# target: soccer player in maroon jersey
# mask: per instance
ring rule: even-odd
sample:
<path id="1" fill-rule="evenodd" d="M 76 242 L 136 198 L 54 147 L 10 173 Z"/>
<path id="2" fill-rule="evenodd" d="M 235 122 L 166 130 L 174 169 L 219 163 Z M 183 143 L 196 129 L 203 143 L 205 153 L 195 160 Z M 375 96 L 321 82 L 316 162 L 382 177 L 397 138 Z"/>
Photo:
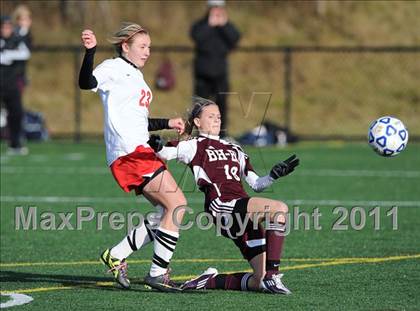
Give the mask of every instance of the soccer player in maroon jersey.
<path id="1" fill-rule="evenodd" d="M 260 178 L 253 169 L 248 156 L 241 147 L 219 138 L 221 123 L 221 118 L 218 106 L 214 102 L 196 96 L 189 120 L 191 134 L 192 127 L 196 127 L 199 133 L 197 137 L 178 143 L 174 146 L 162 147 L 159 137 L 153 136 L 149 143 L 158 153 L 161 158 L 167 160 L 176 159 L 188 165 L 193 172 L 195 180 L 201 191 L 205 193 L 205 210 L 212 215 L 215 220 L 218 217 L 231 225 L 221 229 L 222 235 L 231 239 L 240 250 L 243 256 L 251 265 L 253 273 L 218 274 L 216 269 L 210 268 L 198 277 L 183 284 L 183 289 L 198 289 L 202 288 L 215 289 L 264 291 L 279 294 L 291 294 L 290 290 L 282 283 L 281 279 L 283 275 L 279 273 L 279 267 L 286 226 L 286 215 L 288 208 L 284 202 L 260 197 L 250 197 L 243 188 L 241 180 L 245 180 L 255 192 L 259 192 L 270 186 L 276 179 L 290 174 L 299 163 L 299 159 L 294 155 L 284 161 L 274 165 L 269 174 Z M 266 215 L 268 220 L 265 225 L 265 231 L 261 224 L 264 219 L 261 215 Z"/>

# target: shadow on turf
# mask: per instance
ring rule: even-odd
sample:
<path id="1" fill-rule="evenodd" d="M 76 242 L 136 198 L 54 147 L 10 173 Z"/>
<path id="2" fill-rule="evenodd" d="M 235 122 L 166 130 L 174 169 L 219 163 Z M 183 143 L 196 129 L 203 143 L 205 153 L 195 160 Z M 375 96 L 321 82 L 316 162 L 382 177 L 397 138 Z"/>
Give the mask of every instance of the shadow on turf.
<path id="1" fill-rule="evenodd" d="M 4 284 L 5 282 L 28 283 L 26 282 L 35 283 L 48 283 L 59 284 L 63 286 L 69 286 L 79 288 L 96 289 L 112 291 L 116 291 L 125 290 L 115 284 L 113 278 L 105 277 L 81 276 L 72 275 L 52 274 L 45 274 L 9 271 L 0 271 L 0 282 Z M 140 292 L 149 292 L 162 293 L 162 292 L 151 290 L 143 287 L 145 284 L 142 279 L 132 278 L 131 281 L 132 286 L 129 291 Z M 113 282 L 112 286 L 108 285 L 96 284 L 99 282 Z M 203 294 L 203 291 L 185 291 L 189 294 L 193 293 L 197 294 L 198 293 Z"/>

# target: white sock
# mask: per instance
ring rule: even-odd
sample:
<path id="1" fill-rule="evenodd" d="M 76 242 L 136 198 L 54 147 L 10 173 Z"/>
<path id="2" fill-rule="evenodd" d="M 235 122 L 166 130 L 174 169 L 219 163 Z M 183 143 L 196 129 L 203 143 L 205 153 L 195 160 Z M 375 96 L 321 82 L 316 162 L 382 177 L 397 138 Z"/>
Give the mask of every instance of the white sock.
<path id="1" fill-rule="evenodd" d="M 169 263 L 173 255 L 179 235 L 179 233 L 167 230 L 159 227 L 155 233 L 154 248 L 154 253 L 151 267 L 149 272 L 150 276 L 155 277 L 166 273 Z"/>
<path id="2" fill-rule="evenodd" d="M 154 238 L 154 230 L 147 228 L 148 224 L 146 219 L 142 225 L 134 229 L 119 243 L 111 249 L 111 256 L 117 258 L 121 260 L 126 258 L 132 254 L 135 251 L 141 248 L 151 242 Z"/>
<path id="3" fill-rule="evenodd" d="M 157 212 L 153 218 L 149 222 L 146 218 L 141 225 L 132 230 L 122 241 L 112 248 L 110 252 L 112 257 L 118 258 L 120 260 L 124 259 L 131 255 L 135 251 L 140 249 L 154 240 L 154 237 L 157 225 L 160 221 L 163 212 L 163 208 L 159 205 L 155 206 Z"/>
<path id="4" fill-rule="evenodd" d="M 249 291 L 248 283 L 250 278 L 251 278 L 253 274 L 251 273 L 247 273 L 242 277 L 241 282 L 241 291 Z"/>

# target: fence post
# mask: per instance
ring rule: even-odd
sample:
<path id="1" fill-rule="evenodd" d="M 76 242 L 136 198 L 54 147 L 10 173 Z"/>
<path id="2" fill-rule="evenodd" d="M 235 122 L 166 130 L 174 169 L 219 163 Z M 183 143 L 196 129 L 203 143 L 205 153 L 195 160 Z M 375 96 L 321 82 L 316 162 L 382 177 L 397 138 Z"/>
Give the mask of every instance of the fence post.
<path id="1" fill-rule="evenodd" d="M 284 105 L 285 126 L 289 132 L 291 130 L 291 119 L 292 97 L 292 48 L 287 46 L 284 50 L 284 60 L 283 58 L 284 66 L 284 101 L 285 107 Z"/>
<path id="2" fill-rule="evenodd" d="M 74 98 L 74 131 L 75 129 L 74 136 L 74 141 L 78 144 L 81 140 L 81 91 L 78 85 L 78 76 L 80 68 L 80 55 L 81 53 L 80 48 L 76 48 L 73 53 L 74 57 L 74 89 L 75 93 Z"/>

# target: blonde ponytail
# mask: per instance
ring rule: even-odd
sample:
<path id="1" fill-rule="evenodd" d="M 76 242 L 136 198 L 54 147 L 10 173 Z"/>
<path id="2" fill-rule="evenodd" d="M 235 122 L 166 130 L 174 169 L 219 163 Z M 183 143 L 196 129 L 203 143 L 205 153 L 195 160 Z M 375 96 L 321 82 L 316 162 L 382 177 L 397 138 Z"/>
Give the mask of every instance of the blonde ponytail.
<path id="1" fill-rule="evenodd" d="M 114 45 L 115 49 L 120 56 L 122 53 L 122 45 L 125 41 L 129 44 L 133 42 L 133 37 L 137 34 L 141 33 L 142 34 L 148 34 L 148 31 L 141 26 L 137 24 L 129 22 L 123 22 L 121 25 L 120 29 L 112 36 L 108 39 L 109 42 Z"/>

